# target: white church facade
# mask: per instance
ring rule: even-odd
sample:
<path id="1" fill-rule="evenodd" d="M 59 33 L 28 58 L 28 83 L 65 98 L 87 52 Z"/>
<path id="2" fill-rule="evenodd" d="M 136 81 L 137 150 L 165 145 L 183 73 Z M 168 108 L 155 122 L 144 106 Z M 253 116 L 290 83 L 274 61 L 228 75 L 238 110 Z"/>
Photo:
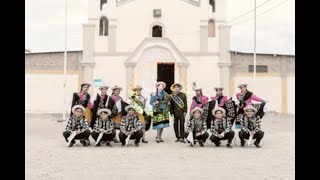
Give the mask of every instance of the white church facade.
<path id="1" fill-rule="evenodd" d="M 202 87 L 204 93 L 211 94 L 213 86 L 221 84 L 225 87 L 225 94 L 230 96 L 230 69 L 231 65 L 230 56 L 230 25 L 223 25 L 226 21 L 226 1 L 202 0 L 203 1 L 183 0 L 90 0 L 89 4 L 88 23 L 83 24 L 83 53 L 84 81 L 91 82 L 95 80 L 102 80 L 109 86 L 118 85 L 123 87 L 122 97 L 126 99 L 127 93 L 133 85 L 138 84 L 144 87 L 144 94 L 148 95 L 155 90 L 154 81 L 165 81 L 168 87 L 175 82 L 181 83 L 184 87 L 184 91 L 192 96 L 192 82 L 196 82 L 198 86 Z M 92 90 L 97 93 L 97 87 Z"/>

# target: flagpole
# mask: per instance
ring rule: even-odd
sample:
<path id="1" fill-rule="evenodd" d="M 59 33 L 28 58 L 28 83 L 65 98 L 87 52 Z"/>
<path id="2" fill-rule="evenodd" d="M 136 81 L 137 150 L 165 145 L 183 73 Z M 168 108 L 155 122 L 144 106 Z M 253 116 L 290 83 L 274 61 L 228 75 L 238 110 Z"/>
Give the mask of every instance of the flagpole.
<path id="1" fill-rule="evenodd" d="M 254 77 L 256 77 L 256 0 L 254 0 L 254 68 L 253 66 L 254 70 Z"/>
<path id="2" fill-rule="evenodd" d="M 64 74 L 63 91 L 63 117 L 61 121 L 58 122 L 62 122 L 66 120 L 66 73 L 67 57 L 67 4 L 68 0 L 65 0 L 65 36 L 64 40 L 65 45 L 64 54 Z"/>

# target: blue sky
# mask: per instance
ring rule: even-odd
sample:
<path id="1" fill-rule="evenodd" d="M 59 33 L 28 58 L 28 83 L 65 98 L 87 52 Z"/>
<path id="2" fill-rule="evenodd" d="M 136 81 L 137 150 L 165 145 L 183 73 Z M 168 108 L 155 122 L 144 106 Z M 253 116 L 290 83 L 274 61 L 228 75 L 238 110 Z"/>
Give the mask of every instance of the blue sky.
<path id="1" fill-rule="evenodd" d="M 256 0 L 257 6 L 265 2 L 265 4 L 257 9 L 257 37 L 257 53 L 291 54 L 295 54 L 295 4 L 294 0 Z M 25 48 L 29 49 L 33 52 L 56 51 L 64 50 L 64 24 L 65 0 L 26 0 L 25 33 L 26 37 L 25 42 Z M 68 0 L 68 50 L 82 50 L 82 23 L 87 23 L 87 8 L 88 0 Z M 249 52 L 253 52 L 253 12 L 229 23 L 232 25 L 231 32 L 231 50 L 236 51 Z M 228 0 L 227 5 L 227 17 L 228 21 L 254 8 L 254 0 Z M 276 6 L 283 1 L 283 4 Z"/>

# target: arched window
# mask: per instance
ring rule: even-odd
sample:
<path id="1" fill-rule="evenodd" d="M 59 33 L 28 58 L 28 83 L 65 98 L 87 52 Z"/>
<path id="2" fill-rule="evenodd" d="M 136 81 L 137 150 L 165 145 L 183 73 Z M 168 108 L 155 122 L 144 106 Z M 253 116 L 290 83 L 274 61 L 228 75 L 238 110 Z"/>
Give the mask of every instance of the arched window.
<path id="1" fill-rule="evenodd" d="M 153 25 L 152 33 L 152 37 L 162 37 L 162 27 L 157 25 L 156 25 L 154 27 Z"/>
<path id="2" fill-rule="evenodd" d="M 100 22 L 99 31 L 99 35 L 102 36 L 108 36 L 108 19 L 105 17 L 101 17 Z"/>
<path id="3" fill-rule="evenodd" d="M 100 0 L 100 10 L 102 10 L 103 5 L 106 4 L 107 4 L 107 0 Z"/>
<path id="4" fill-rule="evenodd" d="M 208 37 L 215 37 L 215 24 L 213 20 L 209 20 L 208 23 Z"/>
<path id="5" fill-rule="evenodd" d="M 209 3 L 212 7 L 212 12 L 215 12 L 215 0 L 209 0 Z"/>

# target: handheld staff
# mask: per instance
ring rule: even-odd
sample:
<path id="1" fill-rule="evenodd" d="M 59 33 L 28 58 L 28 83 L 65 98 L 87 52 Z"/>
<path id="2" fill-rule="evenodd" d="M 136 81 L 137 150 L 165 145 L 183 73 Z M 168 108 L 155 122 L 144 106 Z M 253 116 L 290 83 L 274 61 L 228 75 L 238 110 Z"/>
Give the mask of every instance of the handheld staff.
<path id="1" fill-rule="evenodd" d="M 191 131 L 187 137 L 187 139 L 190 143 L 190 144 L 194 145 L 194 143 L 193 132 Z"/>
<path id="2" fill-rule="evenodd" d="M 125 145 L 127 146 L 129 142 L 131 135 L 128 135 L 127 140 L 126 138 Z"/>
<path id="3" fill-rule="evenodd" d="M 250 135 L 248 142 L 248 146 L 251 146 L 253 138 L 253 135 Z"/>
<path id="4" fill-rule="evenodd" d="M 99 135 L 95 144 L 96 145 L 100 142 L 103 136 L 103 133 L 99 133 Z"/>
<path id="5" fill-rule="evenodd" d="M 68 141 L 67 145 L 68 147 L 76 135 L 76 131 L 73 131 L 71 135 L 68 137 Z"/>

